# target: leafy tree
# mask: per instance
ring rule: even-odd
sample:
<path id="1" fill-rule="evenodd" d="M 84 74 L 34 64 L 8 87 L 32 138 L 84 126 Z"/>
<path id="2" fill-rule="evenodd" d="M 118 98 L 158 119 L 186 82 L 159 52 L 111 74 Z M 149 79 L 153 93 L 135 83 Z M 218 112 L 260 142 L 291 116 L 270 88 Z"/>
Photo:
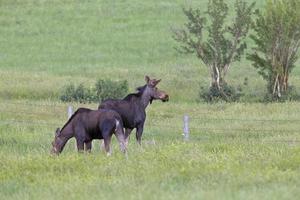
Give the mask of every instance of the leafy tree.
<path id="1" fill-rule="evenodd" d="M 287 94 L 289 87 L 288 81 L 290 73 L 295 66 L 298 57 L 297 53 L 300 45 L 300 0 L 267 0 L 266 4 L 262 12 L 257 12 L 257 18 L 254 27 L 256 34 L 251 35 L 252 38 L 257 46 L 253 48 L 254 52 L 248 56 L 248 59 L 252 61 L 254 66 L 259 69 L 259 73 L 268 83 L 268 92 L 275 98 L 281 98 L 283 94 Z"/>
<path id="2" fill-rule="evenodd" d="M 175 40 L 179 42 L 181 45 L 178 51 L 182 53 L 195 53 L 200 60 L 208 67 L 211 80 L 211 89 L 219 91 L 218 93 L 223 97 L 227 98 L 224 88 L 226 87 L 225 77 L 229 70 L 231 65 L 235 61 L 240 60 L 242 54 L 247 46 L 244 40 L 247 36 L 252 23 L 251 17 L 253 13 L 255 3 L 249 4 L 242 0 L 236 0 L 235 5 L 235 15 L 233 20 L 227 20 L 228 14 L 228 5 L 222 0 L 209 0 L 207 10 L 207 12 L 203 13 L 201 12 L 200 8 L 192 9 L 183 9 L 184 14 L 188 17 L 188 21 L 183 29 L 175 30 L 173 36 Z"/>

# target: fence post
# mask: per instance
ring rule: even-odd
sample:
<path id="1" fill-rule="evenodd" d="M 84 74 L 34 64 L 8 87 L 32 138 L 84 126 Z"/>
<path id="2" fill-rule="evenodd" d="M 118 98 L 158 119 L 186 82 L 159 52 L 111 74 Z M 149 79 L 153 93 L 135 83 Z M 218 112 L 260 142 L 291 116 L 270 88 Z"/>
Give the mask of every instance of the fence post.
<path id="1" fill-rule="evenodd" d="M 188 115 L 184 115 L 183 121 L 184 123 L 183 130 L 184 140 L 187 141 L 189 140 L 189 116 Z"/>
<path id="2" fill-rule="evenodd" d="M 68 118 L 69 120 L 73 114 L 73 107 L 70 105 L 69 105 L 67 110 Z M 76 151 L 77 149 L 76 140 L 74 144 L 76 144 L 74 146 Z"/>
<path id="3" fill-rule="evenodd" d="M 73 113 L 73 109 L 71 105 L 69 105 L 68 108 L 67 113 L 68 115 L 68 119 L 70 119 L 70 117 L 71 117 Z"/>

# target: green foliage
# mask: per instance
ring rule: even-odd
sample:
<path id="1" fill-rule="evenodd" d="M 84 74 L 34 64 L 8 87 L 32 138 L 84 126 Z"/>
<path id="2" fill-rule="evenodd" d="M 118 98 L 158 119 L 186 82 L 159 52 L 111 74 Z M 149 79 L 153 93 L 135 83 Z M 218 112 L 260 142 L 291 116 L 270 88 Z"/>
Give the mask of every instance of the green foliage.
<path id="1" fill-rule="evenodd" d="M 191 9 L 184 9 L 184 13 L 188 19 L 185 29 L 174 30 L 173 38 L 181 44 L 178 52 L 185 53 L 196 53 L 197 57 L 208 67 L 211 79 L 211 85 L 214 85 L 212 90 L 220 90 L 220 95 L 224 89 L 220 88 L 226 85 L 225 77 L 232 63 L 239 60 L 244 51 L 247 46 L 244 39 L 247 37 L 252 21 L 251 17 L 253 13 L 254 3 L 249 4 L 245 1 L 241 0 L 236 0 L 234 5 L 235 7 L 235 16 L 228 24 L 227 26 L 228 6 L 223 0 L 209 0 L 206 13 L 201 12 L 202 8 Z"/>
<path id="2" fill-rule="evenodd" d="M 66 102 L 73 102 L 71 101 L 83 103 L 97 102 L 110 98 L 121 98 L 125 96 L 127 94 L 128 90 L 128 84 L 126 80 L 118 82 L 119 81 L 105 80 L 99 79 L 95 84 L 94 88 L 89 88 L 85 87 L 82 83 L 80 84 L 76 87 L 73 83 L 68 85 L 63 89 L 61 93 L 60 100 Z"/>
<path id="3" fill-rule="evenodd" d="M 72 83 L 71 83 L 64 88 L 61 93 L 60 100 L 64 102 L 77 102 L 84 103 L 91 102 L 96 100 L 94 96 L 93 97 L 93 92 L 88 88 L 85 87 L 82 83 L 77 86 L 77 87 Z"/>
<path id="4" fill-rule="evenodd" d="M 222 101 L 231 102 L 237 102 L 243 96 L 242 89 L 241 87 L 235 88 L 225 83 L 226 84 L 222 85 L 221 90 L 216 87 L 218 86 L 212 86 L 207 89 L 204 86 L 200 87 L 200 91 L 199 95 L 200 99 L 204 100 L 206 102 L 214 103 Z"/>
<path id="5" fill-rule="evenodd" d="M 274 94 L 268 93 L 264 96 L 263 102 L 278 102 L 295 101 L 300 101 L 300 95 L 294 86 L 289 86 L 287 90 L 283 92 L 282 93 L 280 98 L 277 96 L 272 95 Z"/>
<path id="6" fill-rule="evenodd" d="M 300 15 L 299 11 L 300 7 L 300 2 L 297 0 L 268 0 L 262 12 L 257 11 L 257 18 L 254 26 L 255 34 L 252 34 L 251 37 L 257 46 L 253 48 L 254 52 L 248 55 L 248 59 L 253 62 L 253 66 L 258 69 L 258 73 L 268 82 L 268 95 L 274 96 L 271 99 L 276 99 L 280 98 L 289 92 L 289 87 L 288 82 L 289 76 L 293 69 L 298 58 L 298 50 L 300 46 Z"/>
<path id="7" fill-rule="evenodd" d="M 61 95 L 60 96 L 60 100 L 66 102 L 68 102 L 75 101 L 76 95 L 76 88 L 74 84 L 72 83 L 66 86 L 65 87 L 63 90 Z"/>
<path id="8" fill-rule="evenodd" d="M 105 80 L 99 79 L 96 83 L 94 89 L 96 93 L 97 101 L 101 101 L 110 98 L 122 98 L 127 94 L 128 90 L 128 84 L 127 80 L 122 81 L 118 82 L 110 80 Z"/>

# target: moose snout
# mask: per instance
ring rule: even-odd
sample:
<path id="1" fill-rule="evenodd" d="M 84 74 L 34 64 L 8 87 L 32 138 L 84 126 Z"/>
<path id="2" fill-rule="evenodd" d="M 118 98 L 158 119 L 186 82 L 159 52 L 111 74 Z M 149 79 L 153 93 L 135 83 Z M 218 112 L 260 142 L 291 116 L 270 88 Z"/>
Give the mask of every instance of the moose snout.
<path id="1" fill-rule="evenodd" d="M 169 101 L 169 95 L 167 94 L 166 93 L 162 99 L 163 102 L 165 102 Z"/>

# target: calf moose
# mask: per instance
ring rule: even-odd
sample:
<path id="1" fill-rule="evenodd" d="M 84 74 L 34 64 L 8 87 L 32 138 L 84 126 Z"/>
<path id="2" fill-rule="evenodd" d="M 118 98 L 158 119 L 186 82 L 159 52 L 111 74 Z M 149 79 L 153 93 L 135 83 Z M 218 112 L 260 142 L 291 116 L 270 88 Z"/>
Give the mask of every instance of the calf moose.
<path id="1" fill-rule="evenodd" d="M 92 110 L 85 108 L 79 108 L 71 117 L 63 127 L 61 130 L 58 128 L 53 142 L 52 143 L 52 153 L 57 154 L 61 153 L 65 145 L 70 138 L 74 137 L 76 138 L 77 146 L 78 151 L 84 151 L 84 143 L 85 145 L 85 150 L 89 152 L 92 146 L 92 139 L 104 139 L 105 150 L 109 156 L 111 154 L 111 150 L 110 146 L 111 140 L 112 135 L 115 134 L 120 145 L 120 150 L 126 154 L 124 130 L 122 119 L 118 113 L 112 110 L 103 109 L 97 110 Z"/>

